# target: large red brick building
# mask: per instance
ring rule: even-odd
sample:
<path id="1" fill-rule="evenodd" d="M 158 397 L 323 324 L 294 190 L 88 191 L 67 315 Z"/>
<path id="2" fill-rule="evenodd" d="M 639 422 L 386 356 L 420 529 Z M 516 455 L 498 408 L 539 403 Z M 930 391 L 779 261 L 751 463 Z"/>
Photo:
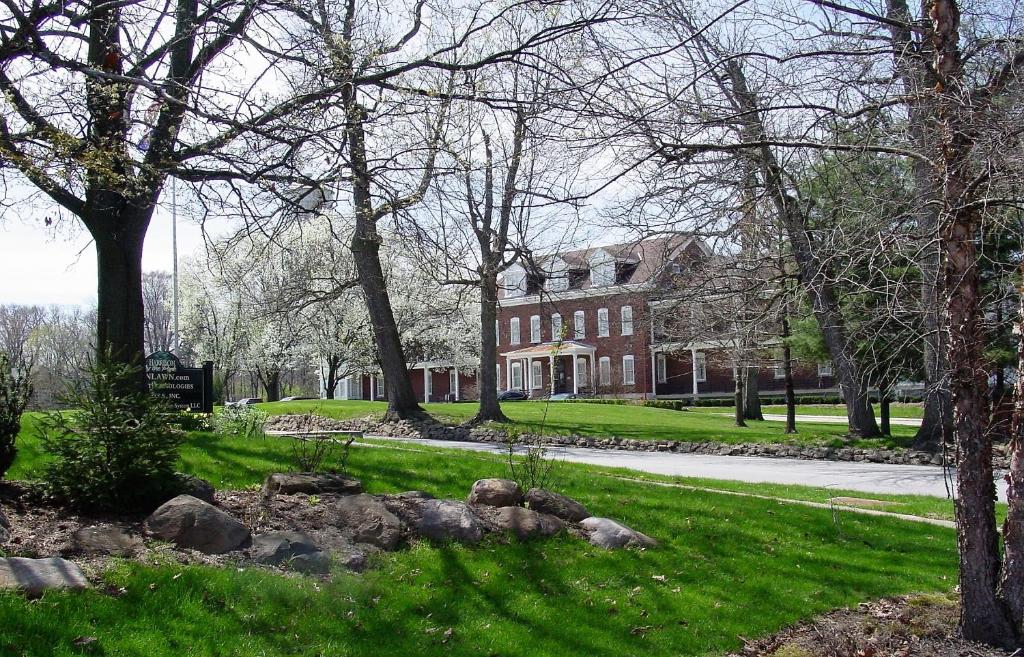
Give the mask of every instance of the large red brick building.
<path id="1" fill-rule="evenodd" d="M 701 339 L 682 341 L 669 339 L 659 327 L 681 310 L 674 298 L 679 284 L 696 262 L 711 257 L 706 245 L 691 236 L 673 236 L 564 252 L 542 257 L 529 266 L 516 266 L 506 271 L 501 281 L 497 327 L 499 389 L 525 391 L 532 397 L 564 392 L 613 397 L 674 398 L 731 395 L 735 387 L 735 373 L 727 340 L 717 340 L 705 331 Z M 418 363 L 411 368 L 413 387 L 422 402 L 476 398 L 476 373 L 456 371 L 449 362 Z M 794 369 L 797 392 L 835 391 L 830 365 L 797 363 Z M 336 397 L 352 399 L 384 399 L 383 387 L 378 377 L 363 375 L 340 382 Z M 766 363 L 757 373 L 760 391 L 781 393 L 785 385 L 781 364 Z"/>

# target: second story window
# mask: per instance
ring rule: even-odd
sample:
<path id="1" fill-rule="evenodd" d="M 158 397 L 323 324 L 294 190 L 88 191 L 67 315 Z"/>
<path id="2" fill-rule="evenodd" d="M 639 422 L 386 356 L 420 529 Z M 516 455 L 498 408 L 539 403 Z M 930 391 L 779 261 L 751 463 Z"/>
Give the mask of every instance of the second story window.
<path id="1" fill-rule="evenodd" d="M 631 306 L 627 305 L 621 307 L 621 335 L 626 336 L 633 335 L 633 310 Z"/>
<path id="2" fill-rule="evenodd" d="M 519 318 L 510 318 L 510 336 L 509 340 L 510 344 L 518 344 L 520 341 L 520 322 Z"/>
<path id="3" fill-rule="evenodd" d="M 563 330 L 562 317 L 558 312 L 551 315 L 551 341 L 558 341 L 563 339 Z"/>
<path id="4" fill-rule="evenodd" d="M 607 308 L 599 308 L 597 314 L 597 320 L 598 324 L 597 333 L 598 337 L 609 337 L 609 314 Z"/>
<path id="5" fill-rule="evenodd" d="M 541 342 L 541 323 L 539 315 L 533 315 L 530 319 L 530 339 L 531 343 L 537 343 Z"/>
<path id="6" fill-rule="evenodd" d="M 585 322 L 585 314 L 583 310 L 574 312 L 574 335 L 575 339 L 586 339 Z"/>

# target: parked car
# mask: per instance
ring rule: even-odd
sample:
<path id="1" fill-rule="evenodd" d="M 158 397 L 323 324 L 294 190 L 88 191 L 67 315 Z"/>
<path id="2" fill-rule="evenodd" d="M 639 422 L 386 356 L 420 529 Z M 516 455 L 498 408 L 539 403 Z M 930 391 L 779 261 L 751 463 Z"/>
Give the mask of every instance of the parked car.
<path id="1" fill-rule="evenodd" d="M 256 404 L 263 403 L 263 399 L 259 398 L 242 398 L 235 401 L 229 401 L 225 403 L 225 406 L 243 406 Z"/>
<path id="2" fill-rule="evenodd" d="M 498 396 L 498 401 L 520 401 L 529 399 L 529 395 L 525 391 L 514 389 L 502 392 Z"/>

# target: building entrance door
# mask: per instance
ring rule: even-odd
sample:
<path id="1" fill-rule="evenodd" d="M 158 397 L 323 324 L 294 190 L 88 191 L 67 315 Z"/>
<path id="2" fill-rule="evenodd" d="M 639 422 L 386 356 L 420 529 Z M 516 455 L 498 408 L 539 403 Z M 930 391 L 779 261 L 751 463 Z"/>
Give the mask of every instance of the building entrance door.
<path id="1" fill-rule="evenodd" d="M 555 358 L 555 384 L 554 389 L 555 393 L 562 393 L 567 392 L 566 375 L 564 360 L 561 358 Z"/>

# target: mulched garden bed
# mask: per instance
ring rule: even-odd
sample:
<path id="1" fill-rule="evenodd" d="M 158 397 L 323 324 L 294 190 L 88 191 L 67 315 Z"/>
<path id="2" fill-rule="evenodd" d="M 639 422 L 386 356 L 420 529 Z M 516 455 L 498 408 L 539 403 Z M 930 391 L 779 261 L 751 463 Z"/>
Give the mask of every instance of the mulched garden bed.
<path id="1" fill-rule="evenodd" d="M 963 640 L 956 636 L 959 608 L 955 597 L 932 594 L 889 598 L 860 604 L 856 608 L 837 610 L 808 622 L 789 628 L 771 636 L 747 642 L 743 650 L 731 657 L 1008 657 L 1011 653 Z"/>

